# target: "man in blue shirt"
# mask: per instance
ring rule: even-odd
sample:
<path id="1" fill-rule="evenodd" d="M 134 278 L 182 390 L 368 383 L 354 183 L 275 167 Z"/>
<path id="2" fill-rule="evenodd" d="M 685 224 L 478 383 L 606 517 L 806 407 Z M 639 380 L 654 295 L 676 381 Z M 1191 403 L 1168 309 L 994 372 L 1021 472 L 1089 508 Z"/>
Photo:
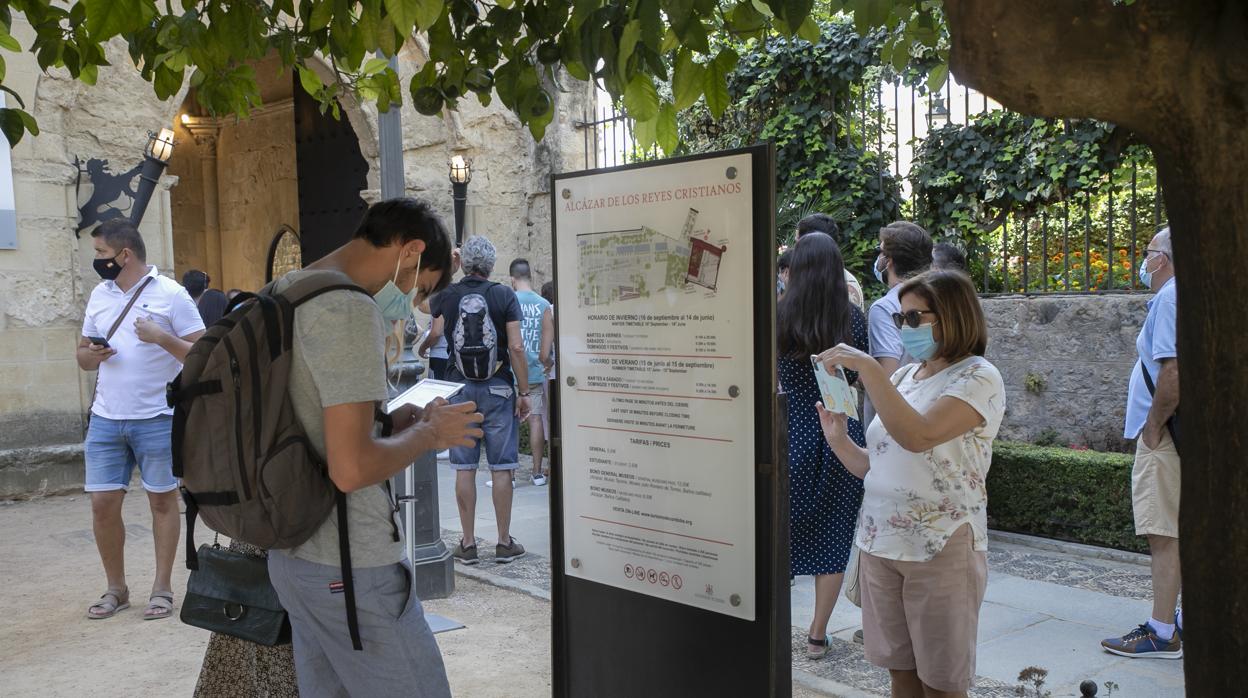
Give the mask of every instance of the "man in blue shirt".
<path id="1" fill-rule="evenodd" d="M 1124 439 L 1138 439 L 1132 478 L 1133 507 L 1136 535 L 1146 535 L 1150 546 L 1154 606 L 1149 621 L 1122 637 L 1103 640 L 1102 645 L 1108 652 L 1129 657 L 1182 658 L 1181 611 L 1176 608 L 1181 582 L 1178 530 L 1181 472 L 1179 454 L 1168 425 L 1179 405 L 1179 385 L 1176 336 L 1177 322 L 1177 301 L 1170 231 L 1167 226 L 1151 240 L 1140 269 L 1141 281 L 1157 294 L 1149 301 L 1147 317 L 1136 341 L 1139 358 L 1130 377 Z"/>
<path id="2" fill-rule="evenodd" d="M 528 419 L 533 465 L 532 477 L 534 485 L 541 486 L 548 482 L 542 467 L 545 445 L 544 417 L 546 413 L 545 376 L 547 366 L 543 365 L 542 356 L 549 362 L 549 349 L 553 340 L 554 330 L 552 304 L 532 289 L 531 268 L 527 260 L 518 258 L 510 263 L 511 284 L 521 308 L 521 331 L 528 367 L 528 389 L 531 408 Z"/>

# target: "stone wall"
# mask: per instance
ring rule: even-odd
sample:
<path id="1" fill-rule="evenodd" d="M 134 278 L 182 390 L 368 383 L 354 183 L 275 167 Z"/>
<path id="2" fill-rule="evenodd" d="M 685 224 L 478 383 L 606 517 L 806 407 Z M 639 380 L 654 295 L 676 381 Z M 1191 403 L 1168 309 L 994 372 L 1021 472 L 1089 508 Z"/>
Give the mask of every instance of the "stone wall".
<path id="1" fill-rule="evenodd" d="M 1079 296 L 994 297 L 982 299 L 990 334 L 987 358 L 999 368 L 1007 389 L 1007 411 L 999 438 L 1031 442 L 1056 439 L 1056 444 L 1085 446 L 1100 450 L 1124 450 L 1128 443 L 1122 438 L 1128 379 L 1136 358 L 1135 339 L 1146 315 L 1148 294 L 1103 294 Z"/>

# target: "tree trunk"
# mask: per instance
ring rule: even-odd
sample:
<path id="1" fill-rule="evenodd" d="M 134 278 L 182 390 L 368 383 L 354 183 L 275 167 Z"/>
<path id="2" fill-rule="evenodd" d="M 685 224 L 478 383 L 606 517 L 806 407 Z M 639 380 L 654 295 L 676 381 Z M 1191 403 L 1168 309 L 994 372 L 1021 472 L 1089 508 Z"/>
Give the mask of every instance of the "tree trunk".
<path id="1" fill-rule="evenodd" d="M 1023 113 L 1052 117 L 1096 117 L 1130 128 L 1154 149 L 1164 191 L 1178 274 L 1182 463 L 1181 551 L 1184 585 L 1185 677 L 1188 696 L 1243 695 L 1241 665 L 1248 653 L 1248 543 L 1248 475 L 1245 471 L 1248 403 L 1248 2 L 1139 0 L 1128 7 L 1105 0 L 945 0 L 951 36 L 951 69 L 960 81 Z M 1124 619 L 1126 626 L 1145 619 Z"/>

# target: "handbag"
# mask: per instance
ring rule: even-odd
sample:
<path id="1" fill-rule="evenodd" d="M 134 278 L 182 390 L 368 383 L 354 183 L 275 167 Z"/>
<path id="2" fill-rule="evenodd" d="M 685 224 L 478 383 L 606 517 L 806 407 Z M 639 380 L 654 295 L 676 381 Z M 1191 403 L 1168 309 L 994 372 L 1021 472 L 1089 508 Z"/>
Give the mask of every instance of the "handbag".
<path id="1" fill-rule="evenodd" d="M 211 545 L 203 544 L 198 549 L 198 569 L 191 571 L 180 614 L 181 621 L 189 625 L 267 646 L 291 643 L 291 628 L 288 617 L 269 578 L 266 560 L 226 549 L 215 543 Z"/>
<path id="2" fill-rule="evenodd" d="M 846 570 L 844 574 L 844 594 L 847 599 L 856 606 L 861 607 L 861 589 L 859 581 L 859 569 L 860 551 L 856 543 L 851 544 L 851 551 Z"/>

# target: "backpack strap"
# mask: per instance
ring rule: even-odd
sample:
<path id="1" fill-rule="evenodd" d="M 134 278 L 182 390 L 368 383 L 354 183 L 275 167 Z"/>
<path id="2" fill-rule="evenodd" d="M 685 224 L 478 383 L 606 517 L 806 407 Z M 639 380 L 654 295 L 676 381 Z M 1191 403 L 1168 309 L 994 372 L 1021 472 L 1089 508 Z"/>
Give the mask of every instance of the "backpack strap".
<path id="1" fill-rule="evenodd" d="M 340 563 L 345 600 L 348 629 L 353 649 L 357 651 L 363 651 L 360 634 L 351 562 L 346 495 L 340 490 L 336 490 L 336 502 L 340 556 Z"/>

